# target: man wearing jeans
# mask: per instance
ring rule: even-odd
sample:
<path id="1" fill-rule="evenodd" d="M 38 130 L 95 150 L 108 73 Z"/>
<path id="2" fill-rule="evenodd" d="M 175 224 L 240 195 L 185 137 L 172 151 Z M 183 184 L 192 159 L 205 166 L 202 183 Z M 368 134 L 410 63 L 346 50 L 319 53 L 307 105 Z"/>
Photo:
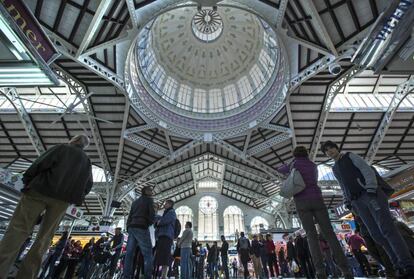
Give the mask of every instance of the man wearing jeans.
<path id="1" fill-rule="evenodd" d="M 49 247 L 52 238 L 69 204 L 81 205 L 85 196 L 90 190 L 93 185 L 91 167 L 91 163 L 84 150 L 89 144 L 88 136 L 80 135 L 71 139 L 68 144 L 60 144 L 51 148 L 41 155 L 29 168 L 25 173 L 23 177 L 24 186 L 22 195 L 0 245 L 0 279 L 7 278 L 9 272 L 23 243 L 31 233 L 40 215 L 44 213 L 36 239 L 28 253 L 25 257 L 17 274 L 16 278 L 28 279 L 37 278 L 43 255 Z"/>
<path id="2" fill-rule="evenodd" d="M 133 264 L 136 248 L 138 245 L 139 247 L 144 259 L 144 270 L 145 278 L 147 279 L 151 278 L 152 267 L 153 265 L 152 244 L 149 230 L 149 226 L 154 223 L 155 214 L 152 196 L 152 188 L 149 186 L 145 186 L 141 191 L 142 196 L 132 203 L 130 212 L 127 221 L 128 238 L 126 250 L 123 278 L 129 279 L 133 279 Z"/>
<path id="3" fill-rule="evenodd" d="M 221 245 L 220 252 L 221 257 L 223 272 L 224 270 L 225 279 L 229 279 L 228 260 L 228 251 L 229 245 L 227 241 L 226 240 L 224 235 L 221 235 L 222 247 Z"/>
<path id="4" fill-rule="evenodd" d="M 394 223 L 389 209 L 387 197 L 378 185 L 376 175 L 373 169 L 359 156 L 350 152 L 346 153 L 341 153 L 337 145 L 331 141 L 327 141 L 322 146 L 322 152 L 336 161 L 333 170 L 334 174 L 340 185 L 344 194 L 345 203 L 353 209 L 359 216 L 374 240 L 383 247 L 398 271 L 397 278 L 413 278 L 414 270 L 414 262 L 404 241 Z"/>

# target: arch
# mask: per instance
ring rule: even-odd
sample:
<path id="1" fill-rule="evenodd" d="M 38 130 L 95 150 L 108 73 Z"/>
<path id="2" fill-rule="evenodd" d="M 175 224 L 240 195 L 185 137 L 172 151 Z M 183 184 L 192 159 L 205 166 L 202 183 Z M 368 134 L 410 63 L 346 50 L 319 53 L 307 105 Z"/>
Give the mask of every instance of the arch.
<path id="1" fill-rule="evenodd" d="M 181 230 L 180 234 L 182 233 L 185 228 L 185 223 L 188 222 L 192 222 L 193 224 L 193 211 L 190 207 L 186 206 L 180 206 L 175 210 L 176 214 L 177 217 L 181 224 Z"/>
<path id="2" fill-rule="evenodd" d="M 243 212 L 239 207 L 232 205 L 226 208 L 223 213 L 224 225 L 224 234 L 226 237 L 230 237 L 235 236 L 236 231 L 240 232 L 245 230 L 244 229 L 244 217 Z"/>
<path id="3" fill-rule="evenodd" d="M 218 240 L 218 218 L 217 214 L 218 204 L 217 200 L 211 196 L 205 196 L 200 199 L 199 203 L 198 238 L 200 240 Z"/>
<path id="4" fill-rule="evenodd" d="M 263 229 L 267 230 L 269 228 L 269 224 L 267 220 L 261 216 L 255 216 L 251 221 L 250 228 L 251 226 L 252 233 L 260 233 L 260 230 Z"/>

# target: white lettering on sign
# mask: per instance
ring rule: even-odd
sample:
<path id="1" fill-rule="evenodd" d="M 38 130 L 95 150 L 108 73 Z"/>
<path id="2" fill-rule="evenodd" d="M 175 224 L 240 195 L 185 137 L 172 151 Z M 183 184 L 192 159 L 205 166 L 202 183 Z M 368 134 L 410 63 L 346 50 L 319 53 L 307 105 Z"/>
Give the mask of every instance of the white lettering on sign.
<path id="1" fill-rule="evenodd" d="M 412 0 L 401 0 L 397 8 L 391 16 L 390 16 L 377 36 L 376 39 L 379 40 L 385 41 L 392 33 L 395 28 L 404 15 L 405 13 L 410 7 L 413 3 Z"/>

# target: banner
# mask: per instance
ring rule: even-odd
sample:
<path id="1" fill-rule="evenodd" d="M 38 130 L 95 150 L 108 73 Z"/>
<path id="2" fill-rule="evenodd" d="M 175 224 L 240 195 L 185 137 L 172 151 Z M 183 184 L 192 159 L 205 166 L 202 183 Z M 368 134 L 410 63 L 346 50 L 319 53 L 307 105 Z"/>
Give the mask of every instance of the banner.
<path id="1" fill-rule="evenodd" d="M 42 29 L 40 25 L 34 16 L 31 12 L 21 0 L 0 0 L 0 4 L 4 7 L 3 11 L 7 13 L 7 20 L 11 20 L 15 23 L 15 27 L 17 27 L 26 38 L 33 48 L 44 61 L 47 64 L 49 64 L 59 56 L 59 54 L 50 41 L 48 37 Z"/>

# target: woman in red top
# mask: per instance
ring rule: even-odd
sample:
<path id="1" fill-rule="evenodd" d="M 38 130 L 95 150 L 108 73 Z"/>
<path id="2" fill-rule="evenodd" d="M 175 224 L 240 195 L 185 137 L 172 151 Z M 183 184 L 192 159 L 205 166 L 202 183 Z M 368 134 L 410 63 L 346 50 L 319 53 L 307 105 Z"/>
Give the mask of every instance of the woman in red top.
<path id="1" fill-rule="evenodd" d="M 267 234 L 265 244 L 267 253 L 268 263 L 269 268 L 271 277 L 274 277 L 275 275 L 274 269 L 276 271 L 276 275 L 278 278 L 279 274 L 279 269 L 277 261 L 276 252 L 275 246 L 270 234 Z"/>

